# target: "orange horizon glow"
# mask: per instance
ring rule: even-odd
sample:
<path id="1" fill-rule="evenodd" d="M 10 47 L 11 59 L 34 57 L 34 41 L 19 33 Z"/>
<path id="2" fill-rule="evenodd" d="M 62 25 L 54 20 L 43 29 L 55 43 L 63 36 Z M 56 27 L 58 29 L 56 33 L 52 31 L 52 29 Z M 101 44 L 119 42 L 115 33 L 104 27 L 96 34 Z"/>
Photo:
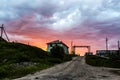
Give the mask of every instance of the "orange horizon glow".
<path id="1" fill-rule="evenodd" d="M 47 51 L 47 44 L 46 43 L 53 41 L 55 40 L 35 40 L 35 42 L 33 41 L 28 41 L 30 42 L 25 41 L 21 41 L 21 43 L 27 44 L 38 47 L 46 51 Z M 84 56 L 85 52 L 88 52 L 88 49 L 86 48 L 76 48 L 75 51 L 77 55 Z M 63 41 L 68 47 L 69 45 L 69 54 L 71 54 L 71 41 L 65 41 L 67 40 Z M 95 50 L 92 49 L 91 52 L 93 52 L 94 50 L 94 54 L 95 54 Z M 73 45 L 77 45 L 77 42 L 76 43 Z M 80 44 L 82 45 L 84 44 L 82 43 Z M 78 43 L 79 44 L 81 43 Z M 80 45 L 78 45 L 78 46 L 79 46 Z"/>

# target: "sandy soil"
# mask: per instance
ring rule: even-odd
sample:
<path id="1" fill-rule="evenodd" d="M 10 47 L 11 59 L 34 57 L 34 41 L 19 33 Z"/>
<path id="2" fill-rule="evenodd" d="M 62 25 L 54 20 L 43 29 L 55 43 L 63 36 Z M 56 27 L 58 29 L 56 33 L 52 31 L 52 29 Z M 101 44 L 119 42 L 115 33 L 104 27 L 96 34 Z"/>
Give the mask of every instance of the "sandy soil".
<path id="1" fill-rule="evenodd" d="M 118 74 L 112 73 L 111 70 L 114 71 L 120 71 L 120 69 L 107 68 L 103 67 L 94 67 L 86 64 L 84 58 L 85 57 L 77 57 L 75 58 L 71 61 L 57 65 L 48 69 L 44 70 L 41 71 L 34 74 L 30 74 L 24 77 L 16 79 L 14 80 L 120 80 L 120 75 Z"/>

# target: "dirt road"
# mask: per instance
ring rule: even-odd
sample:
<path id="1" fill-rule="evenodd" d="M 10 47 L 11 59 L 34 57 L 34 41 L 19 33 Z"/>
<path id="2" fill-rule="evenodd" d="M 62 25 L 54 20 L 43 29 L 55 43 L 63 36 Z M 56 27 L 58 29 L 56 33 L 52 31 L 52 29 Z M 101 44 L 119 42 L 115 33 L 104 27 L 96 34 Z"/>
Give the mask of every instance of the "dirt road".
<path id="1" fill-rule="evenodd" d="M 84 58 L 85 57 L 77 57 L 75 58 L 71 61 L 57 65 L 51 68 L 44 70 L 40 72 L 34 73 L 36 74 L 28 75 L 27 76 L 17 79 L 14 80 L 120 80 L 120 75 L 118 74 L 112 73 L 111 70 L 120 71 L 120 69 L 107 68 L 101 67 L 94 67 L 86 64 Z"/>

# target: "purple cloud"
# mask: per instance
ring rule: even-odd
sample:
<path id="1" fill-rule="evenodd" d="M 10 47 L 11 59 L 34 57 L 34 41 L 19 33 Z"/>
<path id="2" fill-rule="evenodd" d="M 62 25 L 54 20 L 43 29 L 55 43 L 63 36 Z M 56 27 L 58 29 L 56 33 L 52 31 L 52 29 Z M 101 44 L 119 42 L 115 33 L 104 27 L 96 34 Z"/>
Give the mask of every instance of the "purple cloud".
<path id="1" fill-rule="evenodd" d="M 73 0 L 69 0 L 69 2 L 66 0 L 50 0 L 52 1 L 46 0 L 21 0 L 15 1 L 17 0 L 12 0 L 6 1 L 8 0 L 2 0 L 0 3 L 0 23 L 4 23 L 7 30 L 7 31 L 11 37 L 12 40 L 18 39 L 25 40 L 31 40 L 35 39 L 39 41 L 40 40 L 46 40 L 61 39 L 66 41 L 69 40 L 73 40 L 78 41 L 77 44 L 87 43 L 96 46 L 94 49 L 98 49 L 99 48 L 104 49 L 104 45 L 100 43 L 104 43 L 106 36 L 112 39 L 114 38 L 114 39 L 110 44 L 110 45 L 114 45 L 117 40 L 120 39 L 119 35 L 120 33 L 120 26 L 119 28 L 120 22 L 120 1 L 118 0 Z M 14 35 L 15 39 L 11 36 Z"/>

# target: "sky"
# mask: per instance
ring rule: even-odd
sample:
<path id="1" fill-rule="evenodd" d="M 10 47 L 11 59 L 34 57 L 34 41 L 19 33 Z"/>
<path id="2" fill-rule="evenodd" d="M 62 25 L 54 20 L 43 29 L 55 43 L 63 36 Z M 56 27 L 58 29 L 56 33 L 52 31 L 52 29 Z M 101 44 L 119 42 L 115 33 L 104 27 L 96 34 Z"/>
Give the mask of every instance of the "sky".
<path id="1" fill-rule="evenodd" d="M 31 45 L 37 46 L 45 50 L 47 49 L 46 43 L 56 40 L 60 40 L 67 44 L 70 48 L 71 41 L 73 41 L 74 45 L 78 45 L 82 46 L 83 45 L 87 45 L 91 46 L 91 51 L 95 53 L 96 49 L 97 50 L 105 49 L 105 38 L 108 37 L 109 49 L 117 49 L 117 41 L 120 40 L 120 0 L 0 0 L 0 24 L 4 24 L 7 34 L 10 40 L 10 41 L 14 41 L 21 42 L 27 44 L 29 43 Z M 86 49 L 79 49 L 78 47 L 77 52 L 78 53 L 82 55 L 88 50 Z"/>

